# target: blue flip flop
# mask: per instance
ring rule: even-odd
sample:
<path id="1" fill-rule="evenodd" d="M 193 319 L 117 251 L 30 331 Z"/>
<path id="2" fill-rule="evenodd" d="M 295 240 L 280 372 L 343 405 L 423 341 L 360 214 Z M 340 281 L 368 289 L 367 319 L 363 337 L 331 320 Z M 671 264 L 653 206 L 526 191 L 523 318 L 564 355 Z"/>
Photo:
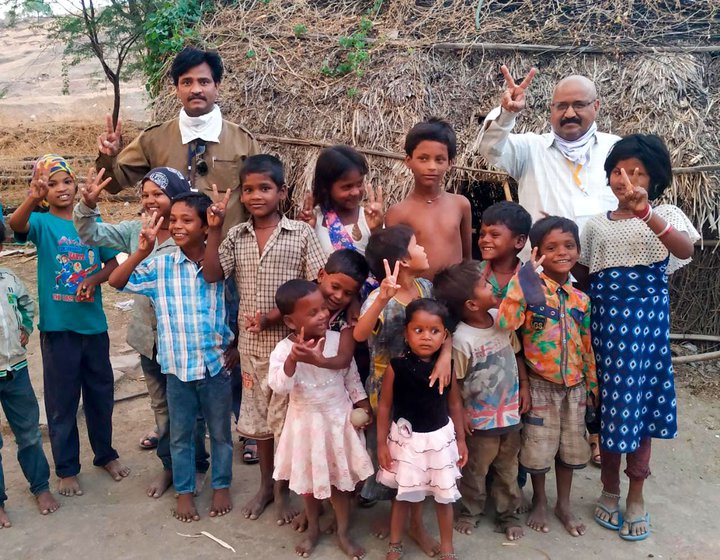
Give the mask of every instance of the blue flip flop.
<path id="1" fill-rule="evenodd" d="M 633 535 L 629 534 L 625 535 L 621 533 L 619 533 L 620 538 L 627 541 L 638 541 L 645 540 L 649 536 L 650 532 L 650 516 L 647 512 L 644 517 L 638 518 L 631 521 L 626 521 L 630 526 L 630 530 L 632 530 L 633 525 L 639 523 L 646 522 L 647 529 L 645 533 L 638 535 Z"/>
<path id="2" fill-rule="evenodd" d="M 621 527 L 623 523 L 623 519 L 622 514 L 618 508 L 611 510 L 607 508 L 601 504 L 597 503 L 596 506 L 602 510 L 611 518 L 616 512 L 618 515 L 618 525 L 613 524 L 609 521 L 604 520 L 594 514 L 594 520 L 601 526 L 609 530 L 618 531 Z"/>

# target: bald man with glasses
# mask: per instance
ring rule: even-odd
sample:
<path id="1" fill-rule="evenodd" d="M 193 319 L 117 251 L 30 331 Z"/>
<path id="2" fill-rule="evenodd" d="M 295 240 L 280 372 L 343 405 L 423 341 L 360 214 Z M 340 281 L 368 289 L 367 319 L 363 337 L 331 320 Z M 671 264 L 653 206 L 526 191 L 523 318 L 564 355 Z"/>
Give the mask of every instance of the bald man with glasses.
<path id="1" fill-rule="evenodd" d="M 527 91 L 537 70 L 533 68 L 520 84 L 516 84 L 505 65 L 500 68 L 507 84 L 498 107 L 488 114 L 476 142 L 477 149 L 489 163 L 506 171 L 518 182 L 519 202 L 531 214 L 533 222 L 547 215 L 557 215 L 575 220 L 581 230 L 590 217 L 601 212 L 616 209 L 617 201 L 607 183 L 603 165 L 609 150 L 620 137 L 597 131 L 595 119 L 601 104 L 594 83 L 584 76 L 574 75 L 562 79 L 555 87 L 550 108 L 551 132 L 543 134 L 528 133 L 512 134 L 516 116 L 525 108 Z M 529 246 L 520 255 L 525 261 L 529 255 Z"/>

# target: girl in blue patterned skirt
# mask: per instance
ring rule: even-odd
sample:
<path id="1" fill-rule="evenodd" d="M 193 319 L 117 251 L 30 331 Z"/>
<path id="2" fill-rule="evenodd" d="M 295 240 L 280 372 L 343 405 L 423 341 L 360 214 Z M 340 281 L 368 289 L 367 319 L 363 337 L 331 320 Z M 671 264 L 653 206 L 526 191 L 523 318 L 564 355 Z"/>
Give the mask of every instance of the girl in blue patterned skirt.
<path id="1" fill-rule="evenodd" d="M 619 531 L 620 538 L 633 541 L 646 539 L 649 533 L 649 516 L 644 506 L 643 485 L 650 472 L 649 463 L 652 438 L 670 439 L 677 436 L 676 401 L 669 343 L 669 301 L 667 276 L 689 262 L 699 234 L 680 209 L 671 205 L 651 205 L 672 182 L 670 155 L 663 141 L 658 136 L 635 134 L 621 139 L 611 150 L 604 165 L 610 186 L 618 200 L 618 209 L 593 217 L 583 230 L 580 263 L 589 268 L 593 344 L 596 359 L 601 398 L 600 430 L 603 489 L 594 514 L 595 519 L 602 527 Z M 625 471 L 630 481 L 624 515 L 619 511 L 621 454 L 626 454 L 627 467 Z"/>

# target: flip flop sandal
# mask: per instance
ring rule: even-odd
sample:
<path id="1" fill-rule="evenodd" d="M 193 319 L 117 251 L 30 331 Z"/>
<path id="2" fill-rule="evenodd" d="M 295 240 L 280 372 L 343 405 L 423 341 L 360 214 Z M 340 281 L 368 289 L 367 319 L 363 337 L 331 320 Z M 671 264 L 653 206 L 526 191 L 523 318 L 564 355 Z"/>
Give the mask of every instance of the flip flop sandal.
<path id="1" fill-rule="evenodd" d="M 152 432 L 143 437 L 139 444 L 139 447 L 144 450 L 152 450 L 157 448 L 159 440 L 157 435 L 150 435 L 154 433 Z"/>
<path id="2" fill-rule="evenodd" d="M 631 532 L 634 525 L 640 523 L 646 523 L 647 528 L 646 532 L 639 535 L 626 534 L 619 533 L 620 538 L 627 541 L 641 541 L 647 539 L 650 533 L 650 516 L 647 512 L 644 517 L 633 519 L 635 520 L 625 521 L 629 524 Z"/>
<path id="3" fill-rule="evenodd" d="M 243 446 L 242 460 L 246 464 L 257 464 L 259 461 L 257 446 L 257 441 L 253 439 L 245 439 Z"/>
<path id="4" fill-rule="evenodd" d="M 597 503 L 596 507 L 601 509 L 604 512 L 611 518 L 616 512 L 618 515 L 618 525 L 613 524 L 609 521 L 602 519 L 598 516 L 594 514 L 594 519 L 596 523 L 605 528 L 609 530 L 618 531 L 621 527 L 623 523 L 623 519 L 622 514 L 618 508 L 611 510 L 601 504 Z"/>

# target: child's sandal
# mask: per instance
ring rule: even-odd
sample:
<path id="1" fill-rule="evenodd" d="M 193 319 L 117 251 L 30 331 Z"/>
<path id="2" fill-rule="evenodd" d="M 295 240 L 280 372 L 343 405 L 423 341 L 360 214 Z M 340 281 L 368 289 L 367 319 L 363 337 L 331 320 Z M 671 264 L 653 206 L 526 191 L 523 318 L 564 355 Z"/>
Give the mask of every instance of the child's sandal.
<path id="1" fill-rule="evenodd" d="M 388 546 L 387 554 L 398 554 L 398 558 L 401 558 L 403 556 L 404 552 L 402 541 L 397 543 L 389 543 Z"/>

